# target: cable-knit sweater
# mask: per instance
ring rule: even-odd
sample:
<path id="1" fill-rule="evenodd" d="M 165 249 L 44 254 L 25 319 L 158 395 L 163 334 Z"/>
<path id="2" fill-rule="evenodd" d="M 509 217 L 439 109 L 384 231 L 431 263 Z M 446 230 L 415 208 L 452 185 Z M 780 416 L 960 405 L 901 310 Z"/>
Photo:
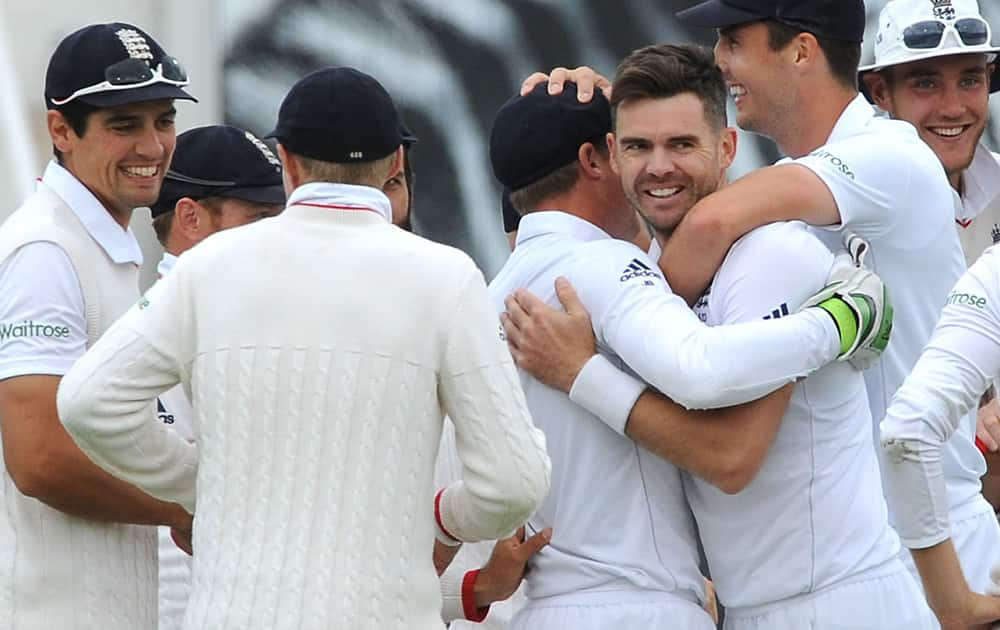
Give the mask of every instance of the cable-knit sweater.
<path id="1" fill-rule="evenodd" d="M 465 254 L 396 229 L 375 212 L 294 204 L 277 218 L 216 234 L 182 257 L 171 275 L 157 283 L 64 378 L 58 399 L 61 418 L 77 442 L 100 466 L 157 496 L 193 508 L 197 486 L 192 593 L 184 629 L 441 629 L 441 599 L 430 555 L 435 535 L 432 476 L 444 411 L 454 420 L 464 479 L 446 488 L 439 505 L 443 528 L 459 539 L 473 541 L 506 536 L 531 514 L 548 489 L 549 465 L 542 434 L 532 425 L 512 361 L 498 334 L 498 324 L 481 274 Z M 141 412 L 151 398 L 181 380 L 192 395 L 198 450 Z"/>
<path id="2" fill-rule="evenodd" d="M 155 627 L 157 586 L 156 532 L 154 527 L 97 522 L 65 514 L 20 493 L 4 467 L 0 473 L 0 630 L 143 630 Z M 88 347 L 138 298 L 138 268 L 130 262 L 116 265 L 90 234 L 71 209 L 45 184 L 40 183 L 37 191 L 4 224 L 0 234 L 0 262 L 29 242 L 53 242 L 66 252 L 79 278 L 86 312 Z M 136 411 L 149 421 L 154 417 L 148 405 Z"/>

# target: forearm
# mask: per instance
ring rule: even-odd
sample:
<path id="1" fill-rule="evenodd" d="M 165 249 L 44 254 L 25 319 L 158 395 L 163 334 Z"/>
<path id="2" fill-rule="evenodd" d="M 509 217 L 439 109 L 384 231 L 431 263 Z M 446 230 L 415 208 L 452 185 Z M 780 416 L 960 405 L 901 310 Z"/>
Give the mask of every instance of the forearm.
<path id="1" fill-rule="evenodd" d="M 778 432 L 786 408 L 795 384 L 790 384 L 757 401 L 729 408 L 705 411 L 688 411 L 657 393 L 648 391 L 641 396 L 632 410 L 626 428 L 627 435 L 648 450 L 729 493 L 739 492 L 753 480 Z"/>
<path id="2" fill-rule="evenodd" d="M 702 199 L 687 214 L 663 249 L 659 265 L 674 292 L 693 305 L 704 293 L 734 242 L 750 231 L 765 224 L 781 221 L 800 220 L 819 226 L 835 224 L 840 221 L 840 214 L 833 196 L 820 178 L 807 168 L 796 163 L 760 169 Z"/>
<path id="3" fill-rule="evenodd" d="M 913 559 L 921 578 L 929 605 L 946 629 L 953 618 L 960 620 L 966 609 L 970 591 L 961 568 L 955 549 L 949 538 L 928 548 L 912 550 Z"/>
<path id="4" fill-rule="evenodd" d="M 112 475 L 136 486 L 153 496 L 169 502 L 177 502 L 193 513 L 198 458 L 197 447 L 162 425 L 153 411 L 153 402 L 157 395 L 179 382 L 172 361 L 127 327 L 116 324 L 70 371 L 60 385 L 57 401 L 60 417 L 70 435 L 84 453 L 99 466 Z"/>
<path id="5" fill-rule="evenodd" d="M 99 521 L 145 525 L 163 525 L 185 530 L 190 529 L 191 517 L 180 505 L 155 499 L 134 486 L 112 476 L 97 466 L 66 437 L 67 447 L 61 451 L 57 461 L 51 461 L 44 478 L 32 493 L 34 498 L 59 511 L 82 518 Z"/>
<path id="6" fill-rule="evenodd" d="M 515 369 L 508 358 L 505 363 L 481 367 L 466 373 L 443 377 L 441 388 L 445 410 L 455 425 L 456 446 L 463 470 L 463 480 L 449 485 L 440 497 L 439 510 L 441 527 L 455 539 L 470 542 L 507 537 L 533 513 L 548 491 L 550 464 L 544 447 L 544 436 L 532 423 Z"/>

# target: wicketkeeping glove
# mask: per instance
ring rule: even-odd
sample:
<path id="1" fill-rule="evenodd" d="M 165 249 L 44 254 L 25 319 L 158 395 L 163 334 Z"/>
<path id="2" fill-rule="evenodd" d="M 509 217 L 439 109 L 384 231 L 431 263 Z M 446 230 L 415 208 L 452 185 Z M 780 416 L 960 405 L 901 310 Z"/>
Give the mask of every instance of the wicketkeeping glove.
<path id="1" fill-rule="evenodd" d="M 826 311 L 833 319 L 837 327 L 841 342 L 841 350 L 837 360 L 846 360 L 859 370 L 867 369 L 877 361 L 888 344 L 892 330 L 893 309 L 886 289 L 880 278 L 863 266 L 863 260 L 869 246 L 867 242 L 853 234 L 845 233 L 844 241 L 847 251 L 836 255 L 826 286 L 806 301 L 802 308 L 817 307 Z"/>

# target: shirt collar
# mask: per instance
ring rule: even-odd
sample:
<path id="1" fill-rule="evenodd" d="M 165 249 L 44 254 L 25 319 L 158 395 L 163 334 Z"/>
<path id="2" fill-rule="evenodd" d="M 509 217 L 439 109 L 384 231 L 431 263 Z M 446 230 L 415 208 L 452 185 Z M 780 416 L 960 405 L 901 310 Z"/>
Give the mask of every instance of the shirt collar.
<path id="1" fill-rule="evenodd" d="M 516 246 L 536 237 L 551 233 L 566 235 L 582 241 L 593 241 L 613 238 L 595 225 L 579 217 L 563 211 L 548 210 L 528 213 L 523 216 L 518 227 Z"/>
<path id="2" fill-rule="evenodd" d="M 860 130 L 867 126 L 877 115 L 875 110 L 862 95 L 858 94 L 848 105 L 837 121 L 828 139 L 827 144 L 841 140 L 856 134 Z"/>
<path id="3" fill-rule="evenodd" d="M 380 190 L 373 187 L 323 182 L 314 182 L 302 185 L 295 189 L 287 200 L 287 207 L 298 205 L 325 207 L 336 210 L 353 211 L 351 210 L 371 211 L 381 216 L 387 221 L 391 223 L 392 219 L 391 203 L 386 195 Z"/>
<path id="4" fill-rule="evenodd" d="M 50 189 L 73 211 L 87 231 L 116 264 L 131 262 L 140 266 L 143 261 L 142 251 L 131 228 L 123 229 L 93 194 L 70 172 L 55 161 L 50 161 L 40 181 Z"/>
<path id="5" fill-rule="evenodd" d="M 975 219 L 992 202 L 1000 196 L 1000 161 L 985 145 L 981 144 L 977 148 L 972 162 L 962 175 L 962 193 L 956 217 L 962 220 Z"/>
<path id="6" fill-rule="evenodd" d="M 178 259 L 178 257 L 166 252 L 164 252 L 163 256 L 157 267 L 157 273 L 161 278 L 166 276 L 172 270 Z"/>

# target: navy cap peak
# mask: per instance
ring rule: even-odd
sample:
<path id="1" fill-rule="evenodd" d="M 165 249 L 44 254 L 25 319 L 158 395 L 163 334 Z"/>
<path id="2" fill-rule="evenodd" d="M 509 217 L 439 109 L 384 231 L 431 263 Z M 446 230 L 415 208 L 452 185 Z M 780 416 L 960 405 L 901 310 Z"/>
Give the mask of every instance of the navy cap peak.
<path id="1" fill-rule="evenodd" d="M 862 42 L 865 28 L 865 8 L 863 0 L 707 0 L 675 14 L 681 22 L 691 26 L 711 28 L 725 28 L 762 20 L 773 20 L 802 30 L 823 38 L 855 43 Z"/>

